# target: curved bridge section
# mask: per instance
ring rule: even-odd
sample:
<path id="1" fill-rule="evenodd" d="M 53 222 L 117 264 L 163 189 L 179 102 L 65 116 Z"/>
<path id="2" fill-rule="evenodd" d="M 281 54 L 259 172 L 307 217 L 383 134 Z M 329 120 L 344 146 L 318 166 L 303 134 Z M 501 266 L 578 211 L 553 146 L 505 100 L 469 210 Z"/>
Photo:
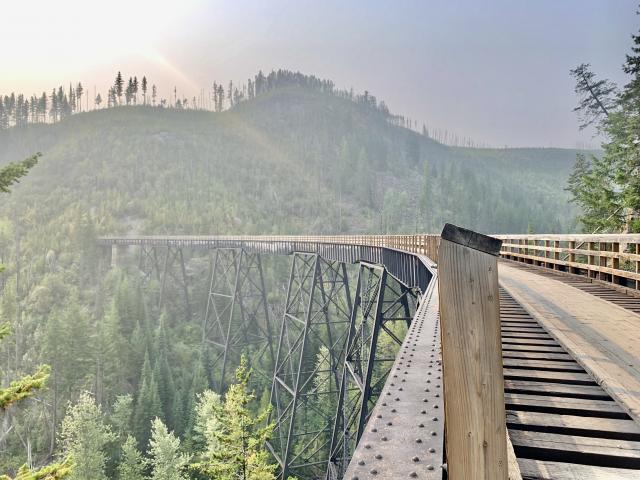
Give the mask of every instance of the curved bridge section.
<path id="1" fill-rule="evenodd" d="M 272 412 L 275 431 L 267 446 L 280 466 L 280 478 L 363 478 L 373 475 L 383 478 L 397 478 L 399 471 L 422 478 L 442 478 L 444 426 L 442 414 L 440 341 L 438 325 L 435 263 L 425 254 L 435 250 L 434 236 L 423 236 L 420 248 L 408 252 L 408 237 L 265 237 L 144 236 L 138 237 L 102 237 L 99 244 L 111 248 L 111 264 L 118 264 L 118 258 L 137 248 L 142 272 L 157 276 L 162 306 L 167 280 L 172 277 L 183 287 L 187 307 L 190 301 L 184 258 L 196 251 L 205 251 L 211 260 L 207 305 L 202 320 L 203 342 L 215 369 L 220 371 L 217 386 L 222 389 L 230 380 L 229 373 L 243 350 L 258 351 L 253 369 L 270 379 Z M 292 260 L 282 318 L 270 318 L 262 270 L 262 255 L 287 255 Z M 406 447 L 406 434 L 412 437 L 411 447 Z"/>

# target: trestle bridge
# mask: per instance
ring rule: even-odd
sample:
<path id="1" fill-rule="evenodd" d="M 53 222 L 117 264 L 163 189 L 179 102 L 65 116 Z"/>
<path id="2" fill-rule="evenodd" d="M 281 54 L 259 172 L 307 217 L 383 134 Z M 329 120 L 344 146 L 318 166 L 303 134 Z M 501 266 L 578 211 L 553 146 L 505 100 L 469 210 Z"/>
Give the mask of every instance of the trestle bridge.
<path id="1" fill-rule="evenodd" d="M 137 253 L 142 274 L 158 278 L 160 307 L 166 300 L 168 283 L 180 289 L 188 319 L 202 321 L 203 344 L 209 349 L 218 374 L 216 388 L 224 388 L 242 351 L 252 351 L 253 367 L 270 384 L 274 433 L 267 446 L 279 466 L 280 478 L 360 479 L 640 479 L 640 235 L 497 235 L 489 237 L 448 225 L 441 235 L 332 236 L 148 236 L 99 238 L 99 244 L 110 248 L 112 266 Z M 265 255 L 289 255 L 291 263 L 282 311 L 276 316 L 270 307 L 263 262 Z M 187 262 L 196 255 L 210 262 L 204 306 L 198 310 Z"/>

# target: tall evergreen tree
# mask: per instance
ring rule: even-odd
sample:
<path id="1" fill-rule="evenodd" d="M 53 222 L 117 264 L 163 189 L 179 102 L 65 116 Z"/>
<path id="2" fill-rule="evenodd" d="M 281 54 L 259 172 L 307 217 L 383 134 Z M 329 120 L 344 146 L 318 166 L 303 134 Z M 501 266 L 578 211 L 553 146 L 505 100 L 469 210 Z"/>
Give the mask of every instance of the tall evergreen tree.
<path id="1" fill-rule="evenodd" d="M 173 435 L 159 418 L 155 418 L 152 423 L 152 431 L 149 443 L 150 464 L 152 469 L 151 480 L 186 480 L 187 477 L 184 471 L 189 462 L 190 457 L 184 453 L 180 453 L 180 440 Z"/>
<path id="2" fill-rule="evenodd" d="M 145 357 L 135 410 L 136 434 L 139 444 L 143 446 L 147 444 L 149 439 L 150 434 L 151 422 L 154 418 L 162 416 L 163 413 L 157 383 L 152 371 L 148 351 Z"/>
<path id="3" fill-rule="evenodd" d="M 141 86 L 143 97 L 143 105 L 147 106 L 147 88 L 148 88 L 146 76 L 143 76 L 141 84 Z"/>
<path id="4" fill-rule="evenodd" d="M 121 461 L 118 467 L 118 476 L 119 480 L 144 480 L 147 478 L 144 473 L 147 465 L 147 461 L 140 452 L 137 447 L 135 438 L 129 435 L 124 443 L 122 447 Z"/>
<path id="5" fill-rule="evenodd" d="M 175 385 L 168 359 L 169 353 L 169 346 L 166 335 L 166 312 L 163 311 L 160 318 L 155 341 L 155 357 L 154 374 L 158 387 L 158 391 L 161 403 L 165 421 L 169 426 L 174 428 L 173 417 L 174 400 L 176 395 Z"/>
<path id="6" fill-rule="evenodd" d="M 270 410 L 261 411 L 257 416 L 252 415 L 251 406 L 256 396 L 249 390 L 250 370 L 244 355 L 236 372 L 236 383 L 230 386 L 225 396 L 224 405 L 217 405 L 209 393 L 200 397 L 200 412 L 205 418 L 199 417 L 198 425 L 213 426 L 207 439 L 207 448 L 199 460 L 191 466 L 208 478 L 219 480 L 266 480 L 275 479 L 275 465 L 269 464 L 269 456 L 264 446 L 273 429 L 273 425 L 264 425 Z"/>
<path id="7" fill-rule="evenodd" d="M 72 457 L 75 464 L 69 480 L 106 480 L 105 468 L 107 460 L 105 452 L 106 447 L 117 438 L 106 424 L 101 410 L 91 395 L 85 392 L 80 397 L 75 405 L 70 406 L 63 421 L 60 438 L 63 454 Z"/>
<path id="8" fill-rule="evenodd" d="M 637 173 L 640 168 L 640 95 L 640 34 L 633 36 L 632 54 L 627 56 L 623 69 L 632 78 L 619 93 L 613 83 L 607 80 L 597 80 L 587 64 L 582 64 L 570 72 L 576 80 L 576 91 L 580 97 L 580 102 L 576 110 L 580 113 L 583 127 L 593 124 L 609 139 L 603 144 L 604 155 L 600 158 L 579 156 L 567 188 L 571 192 L 573 200 L 584 210 L 579 219 L 587 232 L 640 232 L 640 177 Z"/>
<path id="9" fill-rule="evenodd" d="M 120 100 L 122 96 L 123 92 L 123 88 L 124 82 L 120 71 L 118 71 L 115 81 L 114 86 L 114 92 L 117 98 L 119 104 L 121 103 Z"/>

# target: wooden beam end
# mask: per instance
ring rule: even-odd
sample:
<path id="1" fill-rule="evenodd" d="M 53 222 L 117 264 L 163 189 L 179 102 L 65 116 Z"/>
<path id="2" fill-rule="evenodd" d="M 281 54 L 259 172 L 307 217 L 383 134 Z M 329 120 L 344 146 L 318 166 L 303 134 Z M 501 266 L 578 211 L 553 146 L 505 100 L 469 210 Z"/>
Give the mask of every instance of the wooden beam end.
<path id="1" fill-rule="evenodd" d="M 502 240 L 475 232 L 452 224 L 446 223 L 443 229 L 441 236 L 442 240 L 447 240 L 494 256 L 498 256 L 502 245 Z"/>

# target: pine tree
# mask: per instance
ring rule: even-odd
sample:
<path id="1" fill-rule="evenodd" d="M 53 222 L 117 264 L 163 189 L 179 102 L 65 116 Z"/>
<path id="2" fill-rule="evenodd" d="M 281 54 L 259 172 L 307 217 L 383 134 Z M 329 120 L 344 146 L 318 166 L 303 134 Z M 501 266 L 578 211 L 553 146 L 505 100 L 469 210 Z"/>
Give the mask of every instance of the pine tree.
<path id="1" fill-rule="evenodd" d="M 135 411 L 136 435 L 140 445 L 146 445 L 148 441 L 150 433 L 151 423 L 153 419 L 162 415 L 162 407 L 158 391 L 158 386 L 151 369 L 149 355 L 147 351 L 146 353 L 138 393 Z"/>
<path id="2" fill-rule="evenodd" d="M 84 90 L 84 89 L 80 81 L 76 87 L 76 97 L 77 101 L 78 111 L 82 111 L 82 98 Z"/>
<path id="3" fill-rule="evenodd" d="M 132 84 L 132 90 L 133 100 L 134 104 L 137 104 L 137 96 L 139 84 L 138 81 L 137 76 L 135 76 L 133 81 Z"/>
<path id="4" fill-rule="evenodd" d="M 97 480 L 106 479 L 105 468 L 107 460 L 105 448 L 116 439 L 109 426 L 105 424 L 102 412 L 92 396 L 85 392 L 80 397 L 75 405 L 70 406 L 63 421 L 60 438 L 63 454 L 74 459 L 74 469 L 69 478 L 71 480 L 84 480 L 88 479 Z"/>
<path id="5" fill-rule="evenodd" d="M 151 480 L 186 480 L 187 476 L 183 472 L 190 460 L 189 456 L 180 452 L 180 440 L 173 435 L 159 418 L 155 418 L 152 423 L 152 429 L 151 438 L 149 444 L 150 463 L 152 469 Z"/>
<path id="6" fill-rule="evenodd" d="M 146 76 L 143 76 L 142 80 L 141 85 L 143 96 L 143 105 L 147 106 L 147 81 Z"/>
<path id="7" fill-rule="evenodd" d="M 131 424 L 133 412 L 133 399 L 131 395 L 127 394 L 125 395 L 118 395 L 112 407 L 112 412 L 110 416 L 110 420 L 113 426 L 114 431 L 119 438 L 124 439 L 131 430 Z"/>
<path id="8" fill-rule="evenodd" d="M 118 101 L 118 104 L 121 104 L 120 100 L 122 96 L 123 92 L 123 84 L 124 84 L 122 76 L 120 70 L 117 74 L 116 79 L 114 85 L 114 92 L 117 97 Z"/>
<path id="9" fill-rule="evenodd" d="M 636 174 L 640 166 L 640 146 L 637 133 L 640 129 L 640 34 L 633 36 L 632 54 L 627 56 L 623 69 L 632 78 L 619 93 L 614 83 L 607 80 L 597 80 L 587 64 L 582 64 L 570 72 L 576 80 L 576 91 L 581 98 L 576 110 L 581 116 L 581 128 L 594 124 L 608 140 L 603 145 L 604 154 L 601 159 L 591 155 L 589 159 L 579 156 L 567 188 L 572 193 L 572 200 L 584 210 L 579 218 L 587 232 L 640 232 L 640 176 Z"/>
<path id="10" fill-rule="evenodd" d="M 123 445 L 122 450 L 121 461 L 118 467 L 118 476 L 119 480 L 144 480 L 147 478 L 144 474 L 148 462 L 137 448 L 135 438 L 129 435 Z"/>
<path id="11" fill-rule="evenodd" d="M 198 395 L 209 388 L 209 384 L 202 358 L 200 358 L 196 363 L 194 368 L 190 386 L 187 397 L 187 403 L 186 410 L 188 413 L 188 419 L 185 428 L 188 438 L 192 436 L 196 422 L 196 403 Z"/>
<path id="12" fill-rule="evenodd" d="M 164 414 L 164 418 L 168 425 L 174 428 L 173 417 L 173 411 L 175 394 L 175 385 L 168 359 L 169 351 L 169 345 L 166 336 L 165 323 L 166 325 L 166 312 L 163 311 L 160 317 L 158 329 L 156 335 L 154 350 L 156 358 L 154 368 L 154 377 L 157 383 L 159 396 Z"/>
<path id="13" fill-rule="evenodd" d="M 273 425 L 264 425 L 270 410 L 261 411 L 257 416 L 253 415 L 250 408 L 255 396 L 249 389 L 250 372 L 244 355 L 236 372 L 236 383 L 230 386 L 225 396 L 224 405 L 217 405 L 210 393 L 200 397 L 200 413 L 211 416 L 211 418 L 199 418 L 199 425 L 211 426 L 211 433 L 207 440 L 207 448 L 192 468 L 209 478 L 219 480 L 266 480 L 275 479 L 275 465 L 269 465 L 269 456 L 264 446 L 273 429 Z"/>

